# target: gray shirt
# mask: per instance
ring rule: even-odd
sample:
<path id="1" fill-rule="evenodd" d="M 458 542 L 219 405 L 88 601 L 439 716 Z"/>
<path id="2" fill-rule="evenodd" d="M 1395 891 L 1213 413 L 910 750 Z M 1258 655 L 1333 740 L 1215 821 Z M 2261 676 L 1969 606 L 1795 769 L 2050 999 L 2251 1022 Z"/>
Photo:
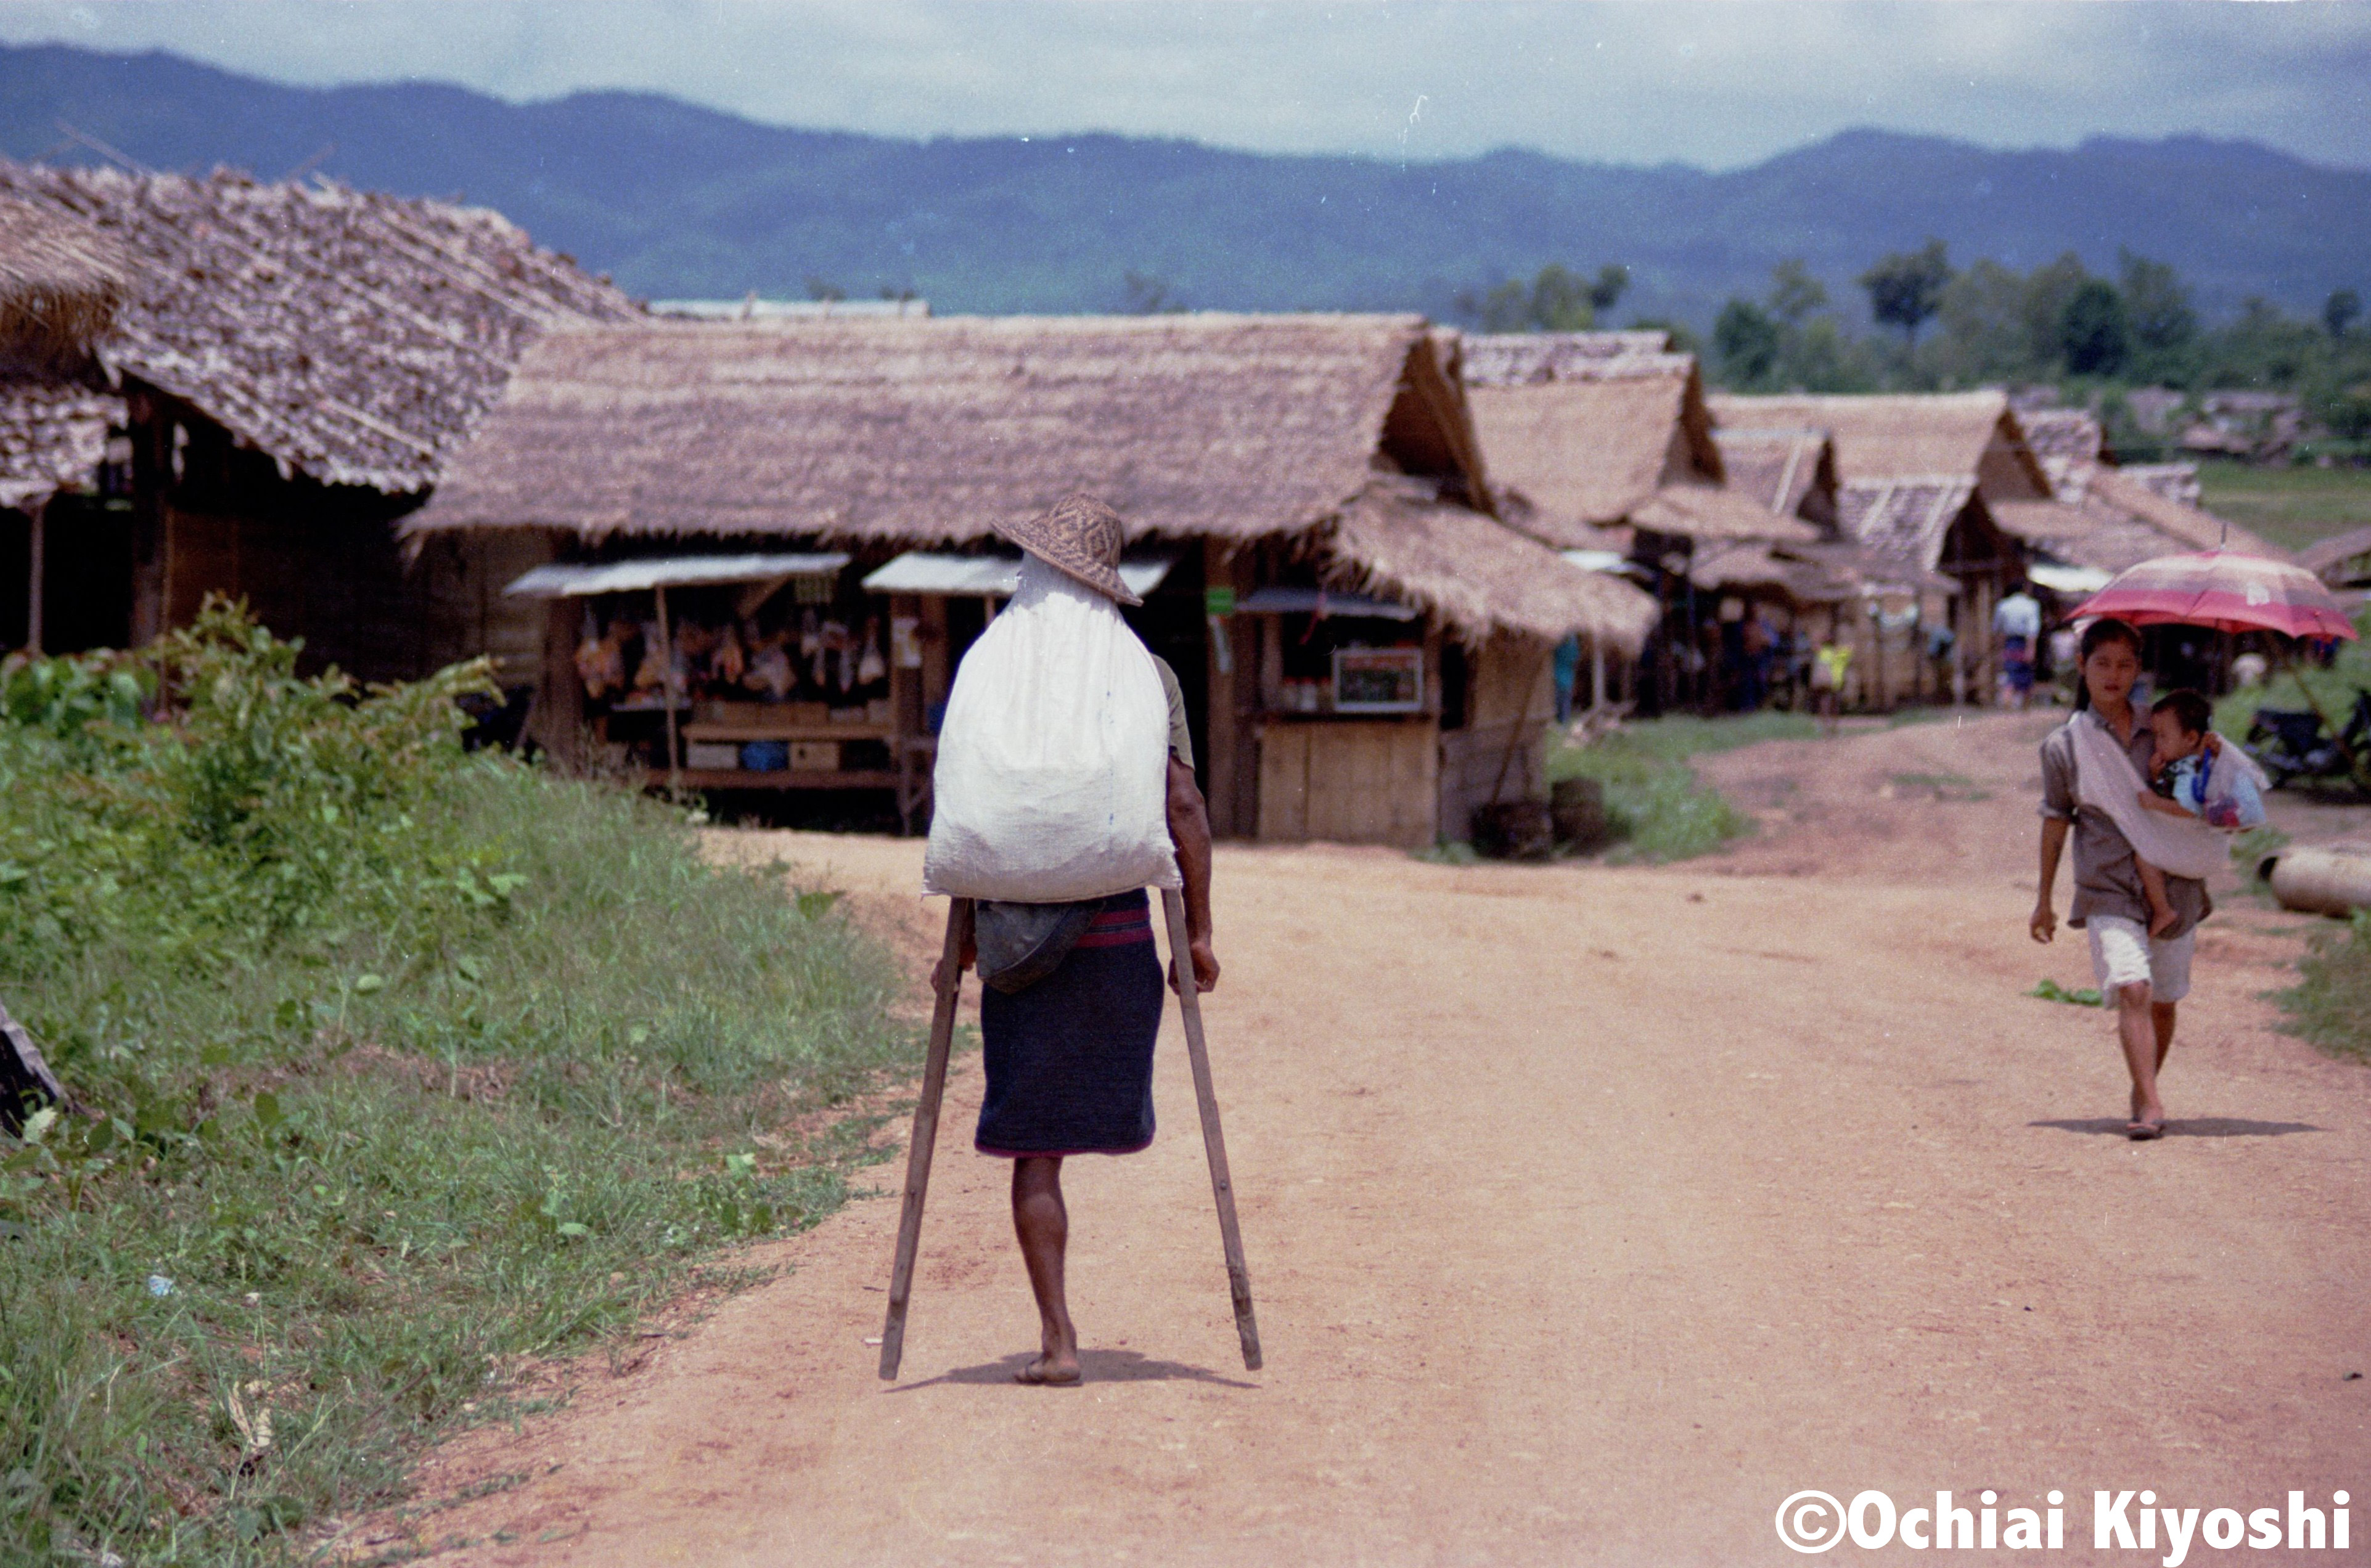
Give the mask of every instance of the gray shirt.
<path id="1" fill-rule="evenodd" d="M 2131 846 L 2105 812 L 2078 803 L 2076 756 L 2070 720 L 2047 736 L 2040 748 L 2043 792 L 2039 813 L 2045 818 L 2072 822 L 2074 894 L 2067 924 L 2081 928 L 2092 914 L 2126 917 L 2146 927 L 2151 917 Z M 2178 923 L 2168 938 L 2183 936 L 2212 913 L 2213 906 L 2203 881 L 2168 875 L 2164 881 Z M 2136 717 L 2132 739 L 2126 747 L 2137 773 L 2146 778 L 2153 759 L 2154 741 L 2150 728 Z"/>

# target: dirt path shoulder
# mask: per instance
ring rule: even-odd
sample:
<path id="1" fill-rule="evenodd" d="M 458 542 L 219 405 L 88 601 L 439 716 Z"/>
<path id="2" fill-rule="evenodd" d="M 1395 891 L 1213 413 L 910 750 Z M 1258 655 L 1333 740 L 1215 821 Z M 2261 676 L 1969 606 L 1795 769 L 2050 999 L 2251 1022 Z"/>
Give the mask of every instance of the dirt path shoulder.
<path id="1" fill-rule="evenodd" d="M 2152 1147 L 2115 1136 L 2124 1090 L 2102 1016 L 2020 996 L 2042 976 L 2088 985 L 2081 946 L 2032 947 L 2029 741 L 1905 732 L 1912 748 L 1815 766 L 1883 772 L 1898 792 L 1820 830 L 1783 824 L 1721 861 L 1659 870 L 1428 866 L 1383 850 L 1221 848 L 1217 911 L 1227 975 L 1210 1025 L 1268 1366 L 1247 1375 L 1239 1361 L 1173 1009 L 1156 1083 L 1162 1130 L 1142 1156 L 1072 1162 L 1073 1302 L 1092 1380 L 1070 1391 L 1010 1382 L 1035 1335 L 1000 1164 L 968 1147 L 979 1090 L 976 1056 L 959 1064 L 923 1247 L 904 1383 L 873 1378 L 894 1196 L 856 1203 L 808 1236 L 760 1251 L 792 1264 L 620 1379 L 593 1378 L 560 1416 L 478 1434 L 438 1455 L 423 1483 L 432 1496 L 505 1475 L 524 1482 L 423 1522 L 455 1563 L 1733 1563 L 1794 1561 L 1771 1537 L 1784 1496 L 2069 1495 L 2067 1550 L 2088 1562 L 2090 1490 L 2152 1487 L 2169 1503 L 2247 1508 L 2362 1488 L 2371 1447 L 2371 1297 L 2362 1289 L 2371 1077 L 2279 1034 L 2262 992 L 2284 981 L 2299 921 L 2231 907 L 2203 947 L 2168 1090 L 2176 1135 Z M 919 845 L 790 835 L 719 836 L 719 851 L 799 862 L 802 881 L 843 886 L 915 914 Z M 1986 797 L 1920 805 L 1973 814 L 1944 836 L 1883 817 L 1905 789 L 1891 775 L 1963 776 L 1914 787 Z M 1810 773 L 1762 811 L 1827 809 Z M 1790 770 L 1739 753 L 1722 767 L 1776 780 Z"/>

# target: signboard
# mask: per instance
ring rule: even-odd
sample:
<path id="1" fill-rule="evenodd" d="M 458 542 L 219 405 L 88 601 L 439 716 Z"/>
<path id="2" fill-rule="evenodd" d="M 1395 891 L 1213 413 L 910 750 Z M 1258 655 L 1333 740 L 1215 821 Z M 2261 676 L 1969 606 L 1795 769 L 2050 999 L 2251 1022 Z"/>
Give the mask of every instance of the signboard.
<path id="1" fill-rule="evenodd" d="M 1339 649 L 1333 653 L 1334 710 L 1338 713 L 1403 713 L 1422 711 L 1424 701 L 1421 648 L 1394 648 L 1391 649 Z"/>

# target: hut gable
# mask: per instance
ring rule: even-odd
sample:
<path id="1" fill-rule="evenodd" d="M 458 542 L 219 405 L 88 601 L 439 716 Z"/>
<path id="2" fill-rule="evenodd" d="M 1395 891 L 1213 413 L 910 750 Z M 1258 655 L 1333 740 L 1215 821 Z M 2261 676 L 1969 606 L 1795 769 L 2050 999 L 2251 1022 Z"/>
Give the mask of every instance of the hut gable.
<path id="1" fill-rule="evenodd" d="M 1983 391 L 1936 395 L 1715 395 L 1709 404 L 1719 426 L 1738 428 L 1805 427 L 1828 430 L 1834 443 L 1838 477 L 1847 486 L 1945 476 L 1965 478 L 1988 501 L 2047 500 L 2052 492 L 2049 478 L 2027 444 L 2004 393 Z"/>
<path id="2" fill-rule="evenodd" d="M 1846 482 L 1839 494 L 1839 527 L 1844 536 L 1871 554 L 1932 572 L 1941 559 L 1946 536 L 1977 491 L 1972 479 L 1956 475 L 1938 475 L 1866 482 Z"/>
<path id="3" fill-rule="evenodd" d="M 1798 530 L 1755 501 L 1718 490 L 1727 475 L 1694 358 L 1666 352 L 1667 335 L 1658 332 L 1499 335 L 1468 340 L 1465 378 L 1475 422 L 1510 518 L 1527 532 L 1560 548 L 1582 548 L 1595 539 L 1593 529 L 1646 519 L 1640 514 L 1662 502 L 1663 531 L 1708 537 L 1792 536 Z"/>
<path id="4" fill-rule="evenodd" d="M 1732 430 L 1717 426 L 1712 434 L 1720 450 L 1728 489 L 1772 511 L 1832 528 L 1835 525 L 1838 481 L 1833 441 L 1824 430 L 1805 428 L 1750 429 Z"/>
<path id="5" fill-rule="evenodd" d="M 94 235 L 124 261 L 131 286 L 96 352 L 111 376 L 135 378 L 200 410 L 245 444 L 324 483 L 364 486 L 392 494 L 422 490 L 497 394 L 526 344 L 557 324 L 631 318 L 639 310 L 621 292 L 530 243 L 524 233 L 492 211 L 360 192 L 326 182 L 264 184 L 221 171 L 207 179 L 47 167 L 0 161 L 0 199 L 31 206 Z"/>

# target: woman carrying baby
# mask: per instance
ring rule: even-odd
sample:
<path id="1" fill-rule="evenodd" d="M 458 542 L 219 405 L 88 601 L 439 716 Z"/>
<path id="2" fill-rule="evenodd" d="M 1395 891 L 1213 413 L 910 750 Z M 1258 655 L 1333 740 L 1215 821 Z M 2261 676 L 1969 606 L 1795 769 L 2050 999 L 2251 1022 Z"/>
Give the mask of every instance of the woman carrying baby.
<path id="1" fill-rule="evenodd" d="M 2157 1080 L 2175 1034 L 2177 1005 L 2188 993 L 2196 925 L 2213 912 L 2203 878 L 2227 858 L 2222 840 L 2197 817 L 2177 822 L 2141 802 L 2157 768 L 2161 736 L 2130 699 L 2141 669 L 2140 635 L 2125 622 L 2106 618 L 2090 625 L 2080 641 L 2078 709 L 2041 744 L 2042 793 L 2040 887 L 2029 930 L 2037 943 L 2054 938 L 2053 882 L 2069 836 L 2074 840 L 2074 891 L 2067 924 L 2087 931 L 2101 998 L 2116 1011 L 2119 1040 L 2133 1083 L 2127 1136 L 2137 1141 L 2161 1137 L 2167 1122 Z M 2162 883 L 2159 900 L 2153 900 L 2145 878 Z M 2196 756 L 2207 745 L 2202 730 L 2189 754 Z"/>

